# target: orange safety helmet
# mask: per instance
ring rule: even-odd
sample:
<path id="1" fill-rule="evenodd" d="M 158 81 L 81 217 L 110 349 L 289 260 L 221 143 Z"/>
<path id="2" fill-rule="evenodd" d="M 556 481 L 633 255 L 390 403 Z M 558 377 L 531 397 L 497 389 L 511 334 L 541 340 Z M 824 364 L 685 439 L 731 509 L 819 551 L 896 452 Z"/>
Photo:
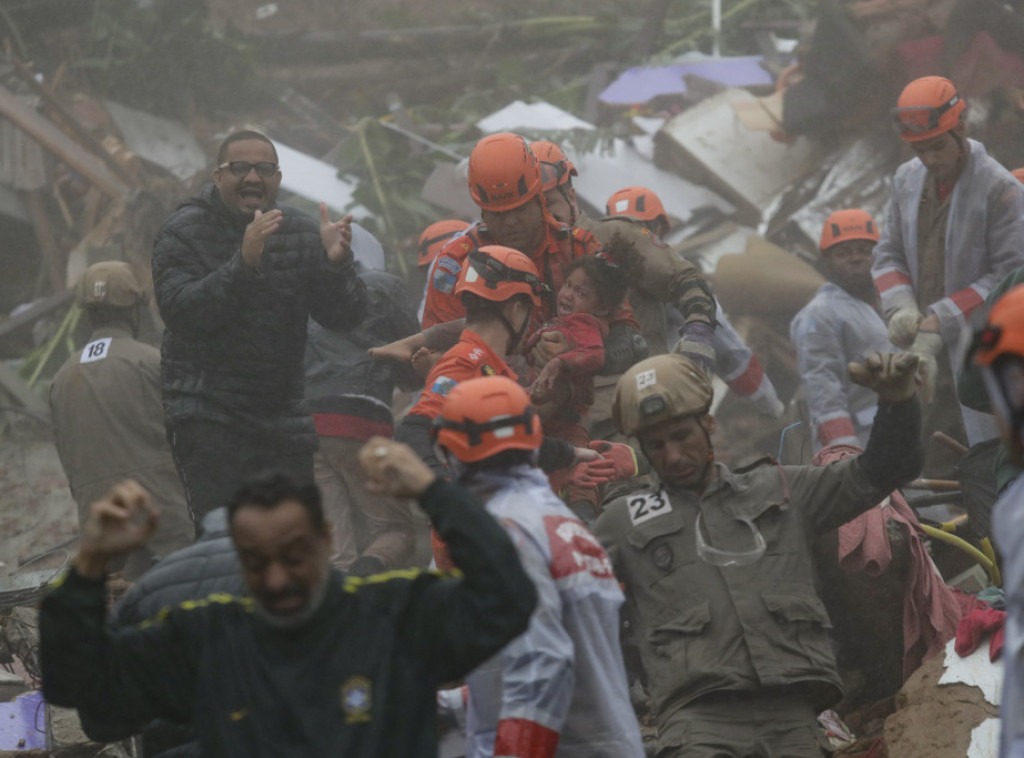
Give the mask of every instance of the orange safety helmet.
<path id="1" fill-rule="evenodd" d="M 557 144 L 547 140 L 541 140 L 530 143 L 530 147 L 540 162 L 542 178 L 542 191 L 546 192 L 565 184 L 571 183 L 572 177 L 578 176 L 578 172 L 574 164 Z"/>
<path id="2" fill-rule="evenodd" d="M 466 229 L 468 224 L 462 221 L 452 219 L 439 221 L 428 226 L 422 233 L 419 239 L 417 264 L 419 268 L 427 268 L 437 256 L 448 241 L 454 237 L 457 233 Z"/>
<path id="3" fill-rule="evenodd" d="M 524 254 L 511 248 L 497 245 L 486 245 L 470 252 L 460 274 L 454 292 L 458 294 L 469 292 L 489 301 L 503 302 L 518 294 L 526 294 L 530 296 L 535 307 L 541 307 L 540 296 L 545 288 L 534 263 Z"/>
<path id="4" fill-rule="evenodd" d="M 606 204 L 606 215 L 624 215 L 633 217 L 646 221 L 655 221 L 660 219 L 666 228 L 670 228 L 668 217 L 663 205 L 656 193 L 649 189 L 641 186 L 630 186 L 619 190 L 610 197 Z"/>
<path id="5" fill-rule="evenodd" d="M 439 415 L 434 420 L 435 441 L 461 463 L 470 463 L 480 461 L 507 450 L 533 451 L 540 447 L 543 436 L 540 418 L 531 405 L 526 391 L 510 378 L 502 376 L 489 376 L 469 379 L 458 384 L 449 393 Z"/>
<path id="6" fill-rule="evenodd" d="M 823 227 L 819 247 L 822 252 L 839 243 L 852 240 L 866 240 L 877 243 L 880 237 L 877 226 L 871 216 L 863 210 L 857 209 L 845 209 L 833 213 L 827 218 Z"/>
<path id="7" fill-rule="evenodd" d="M 966 103 L 958 93 L 954 84 L 948 79 L 937 76 L 927 76 L 915 80 L 906 86 L 899 97 L 897 106 L 892 112 L 902 140 L 909 142 L 923 141 L 950 131 L 957 126 L 966 107 Z"/>
<path id="8" fill-rule="evenodd" d="M 1005 355 L 1015 355 L 1024 358 L 1024 285 L 1019 285 L 1006 292 L 992 307 L 984 328 L 976 336 L 972 350 L 974 363 L 983 366 L 990 366 L 999 358 Z"/>
<path id="9" fill-rule="evenodd" d="M 541 168 L 527 141 L 521 136 L 510 133 L 498 133 L 484 138 L 477 143 L 470 155 L 468 169 L 468 186 L 473 201 L 482 209 L 497 212 L 512 210 L 526 203 L 541 191 Z"/>
<path id="10" fill-rule="evenodd" d="M 1006 293 L 993 305 L 984 328 L 976 334 L 971 350 L 974 362 L 980 366 L 982 377 L 1004 439 L 1017 463 L 1024 452 L 1024 371 L 1024 285 L 1018 285 Z"/>
<path id="11" fill-rule="evenodd" d="M 1013 176 L 1023 183 L 1024 183 L 1024 167 L 1016 169 L 1011 172 Z"/>

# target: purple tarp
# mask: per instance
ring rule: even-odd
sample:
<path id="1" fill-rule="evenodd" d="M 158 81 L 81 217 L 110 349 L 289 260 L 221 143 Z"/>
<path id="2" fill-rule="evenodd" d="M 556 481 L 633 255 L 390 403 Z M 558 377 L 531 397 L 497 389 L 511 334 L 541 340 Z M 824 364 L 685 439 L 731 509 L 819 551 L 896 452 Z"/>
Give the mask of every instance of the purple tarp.
<path id="1" fill-rule="evenodd" d="M 0 750 L 6 751 L 36 749 L 46 749 L 45 720 L 45 705 L 42 692 L 32 692 L 18 697 L 13 701 L 0 704 Z"/>
<path id="2" fill-rule="evenodd" d="M 626 105 L 644 103 L 660 95 L 684 94 L 687 89 L 683 75 L 692 74 L 733 87 L 769 84 L 774 82 L 773 77 L 761 67 L 762 56 L 748 56 L 705 60 L 660 67 L 637 67 L 626 70 L 599 95 L 600 101 L 612 105 Z"/>

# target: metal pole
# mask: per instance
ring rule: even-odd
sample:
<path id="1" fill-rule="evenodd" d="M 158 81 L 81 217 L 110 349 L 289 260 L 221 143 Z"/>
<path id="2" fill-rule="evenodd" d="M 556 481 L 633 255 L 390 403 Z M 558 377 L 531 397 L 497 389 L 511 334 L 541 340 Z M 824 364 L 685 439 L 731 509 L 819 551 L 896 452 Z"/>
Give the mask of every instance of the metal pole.
<path id="1" fill-rule="evenodd" d="M 721 0 L 712 0 L 712 17 L 713 39 L 712 55 L 717 58 L 721 56 L 720 44 L 722 21 L 722 13 Z"/>

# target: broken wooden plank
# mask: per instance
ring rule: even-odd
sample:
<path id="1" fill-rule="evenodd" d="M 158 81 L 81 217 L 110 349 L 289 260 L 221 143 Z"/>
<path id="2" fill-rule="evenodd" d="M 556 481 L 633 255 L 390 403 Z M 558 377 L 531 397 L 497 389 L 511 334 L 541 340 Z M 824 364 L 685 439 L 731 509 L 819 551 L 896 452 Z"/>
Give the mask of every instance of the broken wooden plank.
<path id="1" fill-rule="evenodd" d="M 27 133 L 46 149 L 61 159 L 114 199 L 120 199 L 132 189 L 111 171 L 101 159 L 87 152 L 50 121 L 18 100 L 10 90 L 0 84 L 0 113 Z"/>
<path id="2" fill-rule="evenodd" d="M 59 245 L 53 232 L 54 225 L 46 208 L 46 204 L 42 190 L 34 190 L 22 194 L 29 211 L 37 243 L 41 252 L 50 292 L 59 292 L 65 289 L 65 277 L 66 253 Z"/>
<path id="3" fill-rule="evenodd" d="M 132 178 L 125 169 L 108 152 L 79 122 L 48 89 L 44 87 L 38 82 L 30 69 L 20 60 L 16 57 L 12 57 L 12 62 L 19 78 L 33 90 L 39 96 L 46 107 L 56 114 L 74 139 L 81 145 L 89 149 L 94 154 L 98 156 L 115 175 L 128 184 L 132 184 Z"/>

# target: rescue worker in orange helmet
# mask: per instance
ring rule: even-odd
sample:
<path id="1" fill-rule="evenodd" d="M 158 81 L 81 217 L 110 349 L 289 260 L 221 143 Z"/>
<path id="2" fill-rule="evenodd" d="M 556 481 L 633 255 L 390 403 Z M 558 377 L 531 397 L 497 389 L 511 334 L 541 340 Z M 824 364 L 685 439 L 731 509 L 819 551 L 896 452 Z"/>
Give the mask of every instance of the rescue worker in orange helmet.
<path id="1" fill-rule="evenodd" d="M 995 437 L 996 430 L 992 419 L 965 407 L 958 407 L 949 351 L 955 349 L 970 317 L 1002 278 L 1024 261 L 1024 188 L 1006 169 L 988 155 L 981 143 L 967 138 L 964 117 L 966 103 L 952 82 L 936 75 L 913 80 L 901 93 L 892 115 L 900 137 L 917 156 L 898 168 L 892 183 L 891 198 L 874 256 L 872 271 L 892 343 L 921 357 L 919 377 L 926 387 L 934 384 L 934 401 L 925 410 L 925 435 L 930 440 L 933 431 L 943 431 L 967 445 Z M 926 474 L 940 473 L 955 461 L 942 459 L 940 450 L 929 450 Z"/>
<path id="2" fill-rule="evenodd" d="M 716 308 L 714 298 L 700 271 L 691 263 L 681 258 L 644 222 L 632 214 L 614 212 L 601 219 L 590 219 L 579 209 L 573 179 L 578 173 L 576 167 L 554 143 L 544 141 L 530 143 L 541 158 L 542 168 L 550 167 L 543 176 L 549 180 L 542 186 L 549 208 L 561 208 L 575 224 L 590 231 L 604 246 L 608 244 L 616 233 L 634 246 L 643 262 L 635 281 L 629 283 L 636 294 L 629 299 L 650 353 L 661 353 L 673 348 L 695 359 L 708 371 L 714 371 L 714 351 L 711 344 L 713 330 L 716 324 Z M 675 306 L 683 316 L 684 322 L 678 345 L 675 336 L 668 335 L 663 303 Z"/>
<path id="3" fill-rule="evenodd" d="M 820 243 L 820 269 L 828 281 L 820 287 L 814 298 L 795 315 L 790 326 L 790 339 L 796 349 L 798 366 L 809 413 L 815 452 L 830 445 L 843 444 L 866 448 L 877 405 L 875 393 L 852 382 L 847 371 L 848 363 L 862 362 L 869 352 L 891 352 L 897 349 L 890 343 L 887 328 L 877 309 L 878 297 L 871 275 L 872 252 L 879 238 L 878 228 L 871 216 L 859 208 L 835 211 L 824 222 Z"/>
<path id="4" fill-rule="evenodd" d="M 459 706 L 468 701 L 466 758 L 586 756 L 593 758 L 642 758 L 644 752 L 640 732 L 631 704 L 619 641 L 619 611 L 624 599 L 606 553 L 586 526 L 555 496 L 535 464 L 542 441 L 541 422 L 524 389 L 509 378 L 497 376 L 470 379 L 453 388 L 435 420 L 435 440 L 463 485 L 485 502 L 487 511 L 513 535 L 521 562 L 537 588 L 539 601 L 526 632 L 467 676 L 468 699 L 457 690 L 438 699 Z"/>
<path id="5" fill-rule="evenodd" d="M 451 219 L 436 222 L 428 226 L 421 234 L 418 245 L 417 267 L 425 275 L 424 290 L 417 313 L 417 317 L 422 325 L 429 280 L 433 275 L 433 265 L 444 246 L 451 240 L 470 226 L 467 222 Z"/>
<path id="6" fill-rule="evenodd" d="M 555 315 L 554 292 L 560 290 L 567 268 L 575 258 L 599 251 L 600 243 L 588 232 L 556 218 L 548 211 L 542 188 L 542 173 L 539 161 L 524 138 L 510 133 L 499 133 L 484 138 L 474 147 L 469 160 L 468 185 L 471 197 L 481 209 L 482 222 L 447 244 L 436 259 L 428 285 L 423 318 L 424 327 L 459 320 L 466 314 L 455 289 L 464 262 L 471 251 L 487 245 L 497 244 L 523 252 L 535 265 L 547 289 L 534 316 L 536 327 Z M 640 357 L 634 351 L 636 325 L 628 306 L 623 306 L 610 319 L 612 326 L 605 342 L 607 370 L 617 372 Z"/>
<path id="7" fill-rule="evenodd" d="M 1001 737 L 1000 756 L 1018 756 L 1024 748 L 1024 669 L 1017 653 L 1024 644 L 1024 629 L 1021 624 L 1024 581 L 1024 478 L 1018 477 L 999 498 L 992 512 L 992 533 L 1003 557 L 1002 570 L 1007 601 L 1004 649 L 1011 653 L 1005 660 L 1003 687 L 1000 705 Z M 1005 447 L 1012 463 L 1019 469 L 1024 466 L 1024 285 L 1013 288 L 995 303 L 982 330 L 975 336 L 972 361 L 980 368 Z"/>
<path id="8" fill-rule="evenodd" d="M 630 186 L 619 190 L 612 194 L 606 204 L 606 216 L 629 216 L 641 220 L 650 231 L 660 238 L 664 239 L 670 230 L 670 224 L 668 216 L 660 199 L 657 194 L 647 188 L 640 186 Z"/>
<path id="9" fill-rule="evenodd" d="M 711 346 L 714 352 L 714 372 L 723 379 L 733 392 L 752 401 L 761 413 L 772 418 L 779 418 L 785 410 L 785 406 L 778 397 L 776 390 L 759 361 L 729 321 L 719 305 L 715 302 L 715 318 L 717 322 L 712 339 Z M 671 229 L 669 218 L 658 195 L 648 188 L 640 186 L 630 186 L 617 191 L 606 202 L 607 217 L 630 217 L 659 238 L 663 238 Z M 637 308 L 638 317 L 644 325 L 643 316 L 649 311 Z M 651 338 L 651 344 L 657 344 L 657 339 Z"/>
<path id="10" fill-rule="evenodd" d="M 455 289 L 466 311 L 466 322 L 459 341 L 434 364 L 428 375 L 419 400 L 406 416 L 396 431 L 396 439 L 408 443 L 439 476 L 451 475 L 436 455 L 430 433 L 431 425 L 452 389 L 465 380 L 481 376 L 505 376 L 516 380 L 516 373 L 506 364 L 506 359 L 530 328 L 533 313 L 540 307 L 541 296 L 545 289 L 535 266 L 524 253 L 503 246 L 489 245 L 470 252 Z M 567 468 L 577 455 L 574 446 L 559 440 L 549 440 L 544 449 L 545 468 Z"/>
<path id="11" fill-rule="evenodd" d="M 460 232 L 465 230 L 470 225 L 465 222 L 454 219 L 449 219 L 436 222 L 428 226 L 421 234 L 418 245 L 417 267 L 426 274 L 431 265 L 445 245 L 449 241 Z"/>

